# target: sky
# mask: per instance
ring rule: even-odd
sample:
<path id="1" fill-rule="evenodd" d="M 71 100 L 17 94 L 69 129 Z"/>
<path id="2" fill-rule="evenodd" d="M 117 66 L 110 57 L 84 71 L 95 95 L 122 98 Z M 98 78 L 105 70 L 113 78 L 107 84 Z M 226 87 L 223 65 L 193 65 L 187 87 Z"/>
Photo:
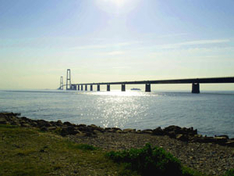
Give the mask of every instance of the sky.
<path id="1" fill-rule="evenodd" d="M 189 78 L 219 77 L 234 76 L 234 0 L 228 0 L 110 0 L 4 0 L 0 0 L 0 89 L 54 89 L 59 88 L 60 76 L 66 77 L 66 70 L 71 69 L 71 79 L 73 83 L 120 81 L 176 79 Z M 219 84 L 217 85 L 201 85 L 204 90 L 234 90 L 234 84 Z M 174 90 L 191 89 L 191 85 L 156 85 L 154 89 L 169 89 Z"/>

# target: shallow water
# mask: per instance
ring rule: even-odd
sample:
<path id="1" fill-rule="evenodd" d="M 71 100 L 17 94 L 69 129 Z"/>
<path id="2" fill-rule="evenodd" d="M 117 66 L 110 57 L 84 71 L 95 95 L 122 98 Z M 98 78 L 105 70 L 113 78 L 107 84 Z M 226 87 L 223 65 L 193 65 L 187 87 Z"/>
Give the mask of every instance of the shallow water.
<path id="1" fill-rule="evenodd" d="M 183 127 L 193 127 L 197 129 L 199 133 L 209 135 L 217 135 L 226 134 L 234 138 L 234 92 L 209 92 L 198 94 L 193 94 L 185 92 L 155 92 L 147 93 L 140 91 L 130 91 L 122 92 L 118 91 L 104 92 L 89 92 L 67 91 L 0 91 L 0 111 L 20 112 L 22 116 L 34 119 L 56 120 L 69 121 L 78 124 L 95 124 L 104 127 L 118 127 L 122 128 L 151 129 L 155 128 L 159 126 L 163 127 L 171 125 L 177 125 Z"/>

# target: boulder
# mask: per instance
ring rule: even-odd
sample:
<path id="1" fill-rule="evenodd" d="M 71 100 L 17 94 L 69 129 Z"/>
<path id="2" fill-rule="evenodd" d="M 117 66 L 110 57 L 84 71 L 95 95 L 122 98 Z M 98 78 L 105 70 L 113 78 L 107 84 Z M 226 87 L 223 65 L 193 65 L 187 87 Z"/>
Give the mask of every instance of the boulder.
<path id="1" fill-rule="evenodd" d="M 226 136 L 222 137 L 216 137 L 218 136 L 214 137 L 214 143 L 221 144 L 222 145 L 226 143 L 228 139 L 227 138 Z"/>
<path id="2" fill-rule="evenodd" d="M 69 122 L 64 122 L 63 125 L 69 126 L 73 126 L 73 124 Z"/>
<path id="3" fill-rule="evenodd" d="M 146 130 L 142 130 L 141 132 L 147 134 L 153 134 L 153 130 L 149 129 L 144 129 Z"/>
<path id="4" fill-rule="evenodd" d="M 153 136 L 154 135 L 164 135 L 164 131 L 160 128 L 162 127 L 159 127 L 157 128 L 152 131 Z"/>
<path id="5" fill-rule="evenodd" d="M 177 134 L 176 137 L 177 140 L 179 140 L 187 142 L 189 141 L 189 139 L 188 135 L 184 134 Z"/>
<path id="6" fill-rule="evenodd" d="M 61 134 L 62 136 L 71 135 L 77 135 L 75 134 L 80 133 L 80 131 L 76 128 L 73 126 L 64 126 L 63 128 L 62 126 Z"/>
<path id="7" fill-rule="evenodd" d="M 234 147 L 234 140 L 229 140 L 229 141 L 224 144 L 231 147 Z"/>
<path id="8" fill-rule="evenodd" d="M 50 127 L 51 125 L 48 121 L 42 120 L 36 120 L 37 124 L 37 127 L 41 128 L 42 127 Z"/>
<path id="9" fill-rule="evenodd" d="M 123 129 L 123 133 L 135 133 L 136 131 L 136 129 Z"/>
<path id="10" fill-rule="evenodd" d="M 9 124 L 5 117 L 2 115 L 0 117 L 0 124 Z"/>

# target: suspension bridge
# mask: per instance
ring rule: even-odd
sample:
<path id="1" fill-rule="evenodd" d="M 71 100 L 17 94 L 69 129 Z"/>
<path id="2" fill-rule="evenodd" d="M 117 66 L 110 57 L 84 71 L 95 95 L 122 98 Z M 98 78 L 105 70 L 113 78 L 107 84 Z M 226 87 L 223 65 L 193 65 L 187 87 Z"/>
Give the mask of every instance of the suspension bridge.
<path id="1" fill-rule="evenodd" d="M 71 71 L 72 70 L 68 69 L 67 70 L 66 84 L 63 83 L 63 76 L 60 77 L 60 85 L 58 89 L 61 90 L 65 89 L 68 90 L 88 91 L 88 87 L 89 87 L 89 91 L 93 91 L 94 90 L 94 86 L 96 86 L 96 91 L 100 91 L 100 86 L 102 85 L 106 86 L 106 90 L 109 91 L 111 90 L 111 85 L 120 85 L 121 91 L 126 91 L 126 85 L 137 85 L 141 84 L 145 85 L 145 92 L 151 92 L 151 85 L 154 84 L 191 84 L 192 88 L 191 93 L 200 93 L 200 84 L 222 83 L 234 83 L 234 77 L 223 77 L 203 78 L 199 78 L 179 79 L 159 80 L 150 80 L 134 81 L 130 81 L 110 82 L 106 82 L 86 83 L 71 83 Z"/>

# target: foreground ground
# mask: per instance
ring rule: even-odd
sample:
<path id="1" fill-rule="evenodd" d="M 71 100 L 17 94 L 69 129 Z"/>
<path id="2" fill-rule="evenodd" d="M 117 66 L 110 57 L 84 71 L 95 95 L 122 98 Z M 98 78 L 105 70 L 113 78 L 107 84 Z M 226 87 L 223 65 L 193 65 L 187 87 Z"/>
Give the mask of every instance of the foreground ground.
<path id="1" fill-rule="evenodd" d="M 1 126 L 0 129 L 0 175 L 47 175 L 118 175 L 118 173 L 125 172 L 123 168 L 105 157 L 103 150 L 96 150 L 91 147 L 81 144 L 76 144 L 60 136 L 53 134 L 40 132 L 40 131 L 33 129 L 20 128 Z"/>
<path id="2" fill-rule="evenodd" d="M 124 133 L 126 134 L 110 133 L 100 133 L 95 137 L 86 137 L 74 136 L 72 135 L 68 137 L 73 141 L 80 143 L 85 143 L 100 147 L 107 150 L 120 150 L 132 148 L 139 148 L 144 147 L 145 143 L 149 143 L 154 146 L 158 146 L 163 148 L 167 151 L 171 153 L 181 161 L 185 165 L 206 174 L 211 175 L 222 175 L 228 170 L 234 168 L 234 148 L 232 147 L 221 146 L 217 144 L 205 143 L 190 143 L 184 142 L 171 138 L 167 136 L 155 136 L 148 134 Z"/>
<path id="3" fill-rule="evenodd" d="M 109 151 L 125 150 L 132 148 L 142 148 L 146 143 L 163 148 L 179 159 L 183 165 L 197 171 L 207 175 L 224 175 L 229 170 L 234 168 L 234 147 L 217 145 L 219 144 L 186 141 L 182 141 L 165 135 L 156 135 L 132 132 L 128 130 L 123 131 L 115 129 L 102 129 L 95 126 L 90 127 L 84 125 L 76 126 L 67 122 L 63 123 L 59 122 L 34 121 L 26 118 L 19 118 L 14 114 L 2 114 L 0 120 L 2 124 L 0 124 L 0 175 L 138 175 L 128 170 L 122 165 L 116 164 L 104 155 Z"/>

